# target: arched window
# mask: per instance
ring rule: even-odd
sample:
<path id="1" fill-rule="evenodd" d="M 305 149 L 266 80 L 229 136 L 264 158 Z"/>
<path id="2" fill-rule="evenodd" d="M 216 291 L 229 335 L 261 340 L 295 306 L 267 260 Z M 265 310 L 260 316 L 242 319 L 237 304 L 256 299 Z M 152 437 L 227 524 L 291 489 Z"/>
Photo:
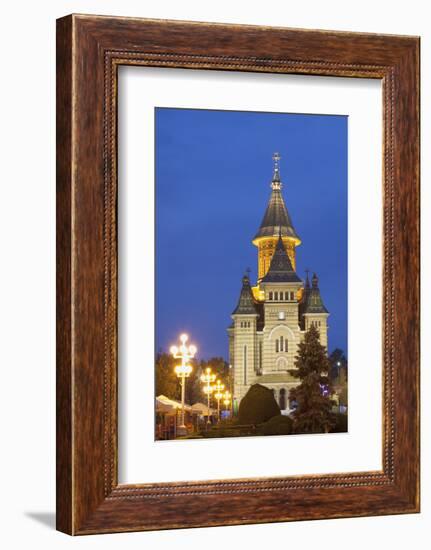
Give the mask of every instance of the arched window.
<path id="1" fill-rule="evenodd" d="M 285 410 L 286 408 L 286 390 L 285 388 L 281 388 L 279 394 L 279 406 L 280 410 Z"/>
<path id="2" fill-rule="evenodd" d="M 278 338 L 275 342 L 275 350 L 277 354 L 279 351 L 279 341 Z"/>
<path id="3" fill-rule="evenodd" d="M 278 300 L 278 292 L 275 292 L 274 294 L 274 298 L 277 302 Z"/>
<path id="4" fill-rule="evenodd" d="M 284 344 L 283 340 L 283 336 L 280 336 L 280 351 L 283 351 L 284 347 L 283 344 Z"/>
<path id="5" fill-rule="evenodd" d="M 269 292 L 269 300 L 273 300 L 273 292 L 271 292 L 273 291 Z"/>

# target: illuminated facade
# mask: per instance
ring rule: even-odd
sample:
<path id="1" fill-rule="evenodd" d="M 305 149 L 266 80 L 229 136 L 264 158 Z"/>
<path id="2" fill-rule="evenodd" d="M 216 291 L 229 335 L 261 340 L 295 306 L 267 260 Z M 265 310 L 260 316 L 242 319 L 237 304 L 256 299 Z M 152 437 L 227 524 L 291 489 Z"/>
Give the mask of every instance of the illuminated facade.
<path id="1" fill-rule="evenodd" d="M 233 397 L 239 402 L 253 384 L 259 383 L 273 390 L 276 399 L 282 411 L 289 412 L 289 390 L 298 384 L 298 379 L 294 378 L 288 371 L 293 368 L 298 346 L 309 327 L 314 324 L 319 331 L 321 343 L 327 347 L 327 320 L 329 313 L 325 307 L 321 297 L 316 274 L 314 274 L 310 284 L 308 273 L 304 282 L 296 273 L 296 247 L 300 245 L 301 241 L 294 228 L 283 198 L 279 166 L 280 157 L 277 153 L 273 155 L 274 169 L 271 185 L 271 196 L 260 227 L 252 242 L 258 249 L 258 277 L 256 285 L 252 288 L 248 275 L 243 276 L 240 295 L 237 306 L 232 314 L 233 323 L 228 329 L 230 363 L 233 369 L 234 389 Z"/>

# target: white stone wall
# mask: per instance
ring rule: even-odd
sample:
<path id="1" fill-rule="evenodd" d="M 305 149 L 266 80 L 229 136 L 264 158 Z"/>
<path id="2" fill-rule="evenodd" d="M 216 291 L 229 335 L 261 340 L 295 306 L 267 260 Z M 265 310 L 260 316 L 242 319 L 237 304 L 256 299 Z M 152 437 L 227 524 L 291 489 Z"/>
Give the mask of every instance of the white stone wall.
<path id="1" fill-rule="evenodd" d="M 257 315 L 234 315 L 234 325 L 233 334 L 234 338 L 233 347 L 233 355 L 234 359 L 233 363 L 234 387 L 234 397 L 240 400 L 245 394 L 250 386 L 255 383 L 257 359 L 257 336 L 256 323 Z"/>
<path id="2" fill-rule="evenodd" d="M 299 343 L 303 340 L 306 331 L 314 322 L 319 331 L 321 343 L 327 348 L 328 343 L 327 334 L 327 322 L 328 314 L 305 314 L 305 331 L 299 328 L 299 304 L 296 298 L 297 292 L 301 285 L 294 283 L 287 283 L 282 285 L 264 285 L 266 300 L 264 304 L 265 316 L 265 325 L 262 331 L 258 333 L 256 327 L 257 315 L 233 315 L 234 327 L 228 329 L 230 362 L 233 366 L 234 398 L 240 401 L 247 392 L 250 386 L 257 382 L 262 383 L 275 391 L 275 396 L 278 404 L 281 389 L 286 388 L 286 398 L 288 402 L 288 393 L 290 389 L 298 384 L 298 380 L 286 371 L 295 367 L 294 363 Z M 270 292 L 294 292 L 295 300 L 277 301 L 268 299 Z M 271 383 L 260 382 L 259 377 L 272 374 L 278 376 L 283 375 L 283 381 Z M 282 335 L 284 343 L 288 341 L 288 351 L 283 345 L 283 351 L 276 351 L 276 342 Z M 246 377 L 245 379 L 244 356 L 246 349 Z"/>
<path id="3" fill-rule="evenodd" d="M 320 343 L 325 347 L 327 351 L 328 347 L 328 339 L 327 334 L 328 330 L 327 321 L 329 314 L 325 313 L 318 314 L 304 314 L 305 322 L 305 330 L 307 331 L 313 323 L 314 323 L 319 333 L 320 337 Z"/>
<path id="4" fill-rule="evenodd" d="M 266 300 L 264 305 L 265 311 L 264 344 L 264 350 L 263 373 L 266 374 L 273 372 L 284 372 L 294 367 L 294 359 L 297 353 L 297 347 L 301 338 L 299 324 L 299 306 L 296 296 L 299 285 L 295 284 L 286 284 L 282 285 L 265 285 L 265 294 L 268 299 L 270 291 L 274 297 L 275 292 L 293 292 L 295 296 L 294 300 L 284 301 Z M 283 351 L 276 351 L 276 340 L 283 336 Z M 287 339 L 289 350 L 285 351 L 285 343 Z"/>

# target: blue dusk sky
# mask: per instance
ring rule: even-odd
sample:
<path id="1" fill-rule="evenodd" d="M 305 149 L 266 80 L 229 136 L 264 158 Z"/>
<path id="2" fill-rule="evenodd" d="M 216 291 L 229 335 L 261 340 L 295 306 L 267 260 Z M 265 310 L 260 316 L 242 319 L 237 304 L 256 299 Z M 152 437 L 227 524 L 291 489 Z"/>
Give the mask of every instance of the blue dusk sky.
<path id="1" fill-rule="evenodd" d="M 177 342 L 180 333 L 187 332 L 198 348 L 198 360 L 222 355 L 228 361 L 228 338 L 226 330 L 239 297 L 242 276 L 247 268 L 251 268 L 250 281 L 255 284 L 257 276 L 257 249 L 251 242 L 262 220 L 271 192 L 270 185 L 273 167 L 272 155 L 276 150 L 281 154 L 280 168 L 284 199 L 295 229 L 303 242 L 296 250 L 298 276 L 305 278 L 305 268 L 317 273 L 322 297 L 329 312 L 329 352 L 338 347 L 347 352 L 347 149 L 348 117 L 339 116 L 156 108 L 156 129 L 156 350 L 168 350 L 170 345 Z"/>

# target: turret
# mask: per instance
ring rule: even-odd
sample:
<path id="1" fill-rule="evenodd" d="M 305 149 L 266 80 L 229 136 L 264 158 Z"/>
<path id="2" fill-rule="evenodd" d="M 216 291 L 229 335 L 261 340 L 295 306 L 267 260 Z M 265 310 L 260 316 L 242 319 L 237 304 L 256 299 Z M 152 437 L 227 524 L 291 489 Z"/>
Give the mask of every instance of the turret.
<path id="1" fill-rule="evenodd" d="M 313 274 L 310 288 L 308 280 L 308 273 L 305 287 L 304 294 L 300 310 L 303 318 L 303 326 L 304 330 L 308 330 L 312 324 L 319 330 L 321 344 L 327 347 L 327 320 L 329 313 L 324 304 L 321 296 L 316 273 Z"/>
<path id="2" fill-rule="evenodd" d="M 241 399 L 246 392 L 250 384 L 254 383 L 257 367 L 257 320 L 259 316 L 252 292 L 248 275 L 244 275 L 242 279 L 242 286 L 238 303 L 235 309 L 232 313 L 233 325 L 229 330 L 230 342 L 230 361 L 233 367 L 233 372 L 235 391 L 234 397 Z"/>

